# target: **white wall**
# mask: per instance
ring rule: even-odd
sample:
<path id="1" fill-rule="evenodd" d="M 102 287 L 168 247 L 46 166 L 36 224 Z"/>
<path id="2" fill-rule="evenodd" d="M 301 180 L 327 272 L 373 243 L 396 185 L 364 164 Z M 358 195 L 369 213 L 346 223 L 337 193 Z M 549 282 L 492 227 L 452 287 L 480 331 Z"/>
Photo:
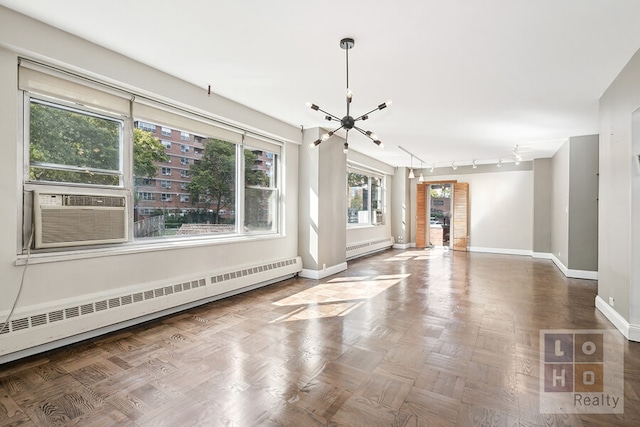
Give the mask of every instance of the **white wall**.
<path id="1" fill-rule="evenodd" d="M 469 244 L 471 250 L 519 254 L 531 254 L 533 249 L 533 173 L 530 167 L 525 170 L 512 170 L 508 171 L 441 175 L 430 175 L 424 178 L 428 181 L 451 180 L 469 183 L 469 200 L 470 206 L 469 215 Z M 411 182 L 411 198 L 413 207 L 412 218 L 412 242 L 415 242 L 415 207 L 417 178 Z"/>
<path id="2" fill-rule="evenodd" d="M 19 55 L 43 61 L 174 103 L 192 108 L 278 137 L 283 140 L 295 141 L 301 138 L 299 129 L 216 95 L 208 97 L 205 90 L 191 85 L 110 51 L 8 10 L 0 6 L 0 120 L 2 157 L 0 161 L 0 222 L 3 226 L 3 237 L 0 242 L 0 312 L 6 315 L 18 291 L 23 266 L 16 265 L 18 257 L 17 237 L 21 228 L 21 219 L 17 216 L 22 202 L 21 175 L 23 166 L 17 164 L 17 151 L 22 145 L 18 120 L 17 64 Z M 32 257 L 14 319 L 31 312 L 45 311 L 68 303 L 81 303 L 136 289 L 184 280 L 197 276 L 206 276 L 238 267 L 255 265 L 294 257 L 298 255 L 297 240 L 298 144 L 289 142 L 283 148 L 284 184 L 283 190 L 284 212 L 284 234 L 270 239 L 242 238 L 212 241 L 185 247 L 179 245 L 147 248 L 141 253 L 132 245 L 124 245 L 125 252 L 118 250 L 46 261 L 45 257 L 37 254 Z M 11 333 L 11 340 L 1 336 L 0 355 L 66 335 L 81 333 L 105 323 L 70 319 L 60 323 L 56 335 L 30 334 L 39 328 Z M 128 308 L 110 313 L 108 323 L 115 323 L 144 314 Z M 208 289 L 193 294 L 182 302 L 211 296 L 213 292 Z"/>

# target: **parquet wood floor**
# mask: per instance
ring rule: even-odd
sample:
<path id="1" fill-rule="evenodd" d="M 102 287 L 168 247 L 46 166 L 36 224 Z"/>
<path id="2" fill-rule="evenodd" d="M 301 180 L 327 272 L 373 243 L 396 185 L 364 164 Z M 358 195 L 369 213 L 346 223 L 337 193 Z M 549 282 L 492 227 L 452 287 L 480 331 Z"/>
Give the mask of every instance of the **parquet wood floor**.
<path id="1" fill-rule="evenodd" d="M 349 263 L 349 270 L 319 281 L 296 278 L 95 339 L 0 366 L 0 425 L 141 426 L 534 426 L 579 426 L 640 425 L 640 343 L 629 343 L 618 334 L 625 361 L 625 412 L 621 415 L 547 415 L 539 412 L 539 329 L 614 329 L 594 307 L 597 282 L 565 278 L 550 261 L 526 257 L 427 250 L 390 250 Z"/>

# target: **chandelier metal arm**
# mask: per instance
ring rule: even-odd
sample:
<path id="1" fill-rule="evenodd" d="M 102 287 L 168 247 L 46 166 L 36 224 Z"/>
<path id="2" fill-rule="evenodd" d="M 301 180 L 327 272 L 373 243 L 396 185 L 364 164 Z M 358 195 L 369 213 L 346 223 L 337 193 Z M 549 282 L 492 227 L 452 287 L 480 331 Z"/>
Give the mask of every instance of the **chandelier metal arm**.
<path id="1" fill-rule="evenodd" d="M 340 121 L 341 119 L 338 117 L 322 109 L 317 105 L 316 104 L 308 103 L 308 106 L 312 109 L 316 111 L 319 111 L 325 114 L 334 120 Z"/>
<path id="2" fill-rule="evenodd" d="M 381 146 L 382 146 L 382 141 L 378 139 L 377 135 L 376 135 L 370 131 L 365 131 L 362 129 L 356 126 L 354 126 L 354 130 L 355 129 L 373 141 L 376 145 Z"/>
<path id="3" fill-rule="evenodd" d="M 373 113 L 373 112 L 381 110 L 387 107 L 387 102 L 381 104 L 377 107 L 368 112 L 363 114 L 355 119 L 355 121 L 364 120 L 368 119 L 369 114 Z"/>
<path id="4" fill-rule="evenodd" d="M 329 132 L 324 134 L 318 139 L 309 145 L 312 147 L 318 146 L 321 143 L 329 139 L 336 132 L 342 129 L 345 126 L 341 126 Z"/>

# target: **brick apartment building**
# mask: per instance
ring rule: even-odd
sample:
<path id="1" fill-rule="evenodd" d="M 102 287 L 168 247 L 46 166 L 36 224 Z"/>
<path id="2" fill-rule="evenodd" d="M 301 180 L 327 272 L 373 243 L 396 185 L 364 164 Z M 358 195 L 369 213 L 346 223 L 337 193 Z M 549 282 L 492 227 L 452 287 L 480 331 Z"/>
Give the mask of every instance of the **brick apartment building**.
<path id="1" fill-rule="evenodd" d="M 206 204 L 192 203 L 188 189 L 191 178 L 189 172 L 191 165 L 199 161 L 203 154 L 207 138 L 182 131 L 141 121 L 135 121 L 135 127 L 151 133 L 154 137 L 158 138 L 165 147 L 168 158 L 166 162 L 158 162 L 158 174 L 154 177 L 136 179 L 136 203 L 134 208 L 136 220 L 150 217 L 160 212 L 170 215 L 185 215 L 191 212 L 206 209 Z M 252 170 L 262 170 L 269 175 L 272 165 L 272 160 L 270 154 L 264 151 L 254 150 L 256 156 Z M 228 206 L 220 210 L 221 218 L 229 218 L 234 216 L 234 206 Z"/>

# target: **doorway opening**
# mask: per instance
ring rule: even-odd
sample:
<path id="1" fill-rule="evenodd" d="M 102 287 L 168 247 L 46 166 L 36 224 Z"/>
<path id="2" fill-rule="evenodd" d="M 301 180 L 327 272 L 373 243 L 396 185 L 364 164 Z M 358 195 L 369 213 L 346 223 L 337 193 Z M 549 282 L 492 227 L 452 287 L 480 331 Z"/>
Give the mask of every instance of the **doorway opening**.
<path id="1" fill-rule="evenodd" d="M 427 193 L 427 212 L 429 220 L 428 225 L 428 247 L 440 247 L 451 248 L 451 229 L 452 207 L 452 183 L 434 183 L 429 185 Z"/>

